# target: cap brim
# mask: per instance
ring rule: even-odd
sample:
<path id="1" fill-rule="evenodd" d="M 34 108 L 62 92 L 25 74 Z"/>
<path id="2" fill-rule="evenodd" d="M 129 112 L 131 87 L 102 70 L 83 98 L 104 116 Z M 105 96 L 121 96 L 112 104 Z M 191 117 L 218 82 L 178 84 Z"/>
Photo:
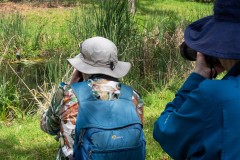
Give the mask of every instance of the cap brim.
<path id="1" fill-rule="evenodd" d="M 70 64 L 75 68 L 81 72 L 83 73 L 90 74 L 103 74 L 111 76 L 117 78 L 121 78 L 125 76 L 129 71 L 131 67 L 131 64 L 128 62 L 118 61 L 113 70 L 110 69 L 110 67 L 97 67 L 90 65 L 86 63 L 80 58 L 77 56 L 74 58 L 67 59 Z"/>
<path id="2" fill-rule="evenodd" d="M 194 22 L 187 27 L 184 34 L 184 38 L 187 45 L 191 48 L 204 54 L 220 58 L 233 59 L 240 59 L 240 44 L 239 46 L 240 40 L 240 23 L 236 23 L 229 21 L 223 21 L 215 19 L 214 16 L 209 16 Z"/>

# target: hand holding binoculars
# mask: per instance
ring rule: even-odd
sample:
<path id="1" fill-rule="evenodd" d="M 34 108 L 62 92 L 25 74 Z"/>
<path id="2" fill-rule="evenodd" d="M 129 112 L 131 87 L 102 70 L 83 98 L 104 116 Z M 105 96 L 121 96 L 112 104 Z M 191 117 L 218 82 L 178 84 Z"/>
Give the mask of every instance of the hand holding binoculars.
<path id="1" fill-rule="evenodd" d="M 180 46 L 180 52 L 182 57 L 187 60 L 192 61 L 196 61 L 197 55 L 197 51 L 187 46 L 187 45 L 184 41 Z M 219 59 L 211 56 L 205 55 L 204 54 L 205 58 L 205 59 L 207 63 L 210 67 L 216 66 L 216 65 L 220 64 L 220 63 Z"/>
<path id="2" fill-rule="evenodd" d="M 197 57 L 197 51 L 193 49 L 188 46 L 187 45 L 184 41 L 180 46 L 180 52 L 182 57 L 187 60 L 192 61 L 196 61 Z M 206 55 L 203 53 L 207 64 L 210 69 L 211 69 L 211 73 L 210 78 L 213 79 L 211 78 L 216 78 L 217 74 L 218 74 L 215 68 L 215 66 L 219 65 L 220 64 L 221 64 L 218 58 Z"/>

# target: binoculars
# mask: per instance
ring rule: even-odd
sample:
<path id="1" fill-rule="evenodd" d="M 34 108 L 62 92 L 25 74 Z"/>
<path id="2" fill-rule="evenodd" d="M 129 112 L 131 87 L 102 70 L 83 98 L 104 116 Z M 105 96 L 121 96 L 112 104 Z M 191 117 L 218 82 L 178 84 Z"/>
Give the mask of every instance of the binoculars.
<path id="1" fill-rule="evenodd" d="M 182 57 L 187 60 L 192 61 L 196 61 L 197 55 L 197 51 L 196 51 L 188 46 L 187 45 L 184 41 L 180 46 L 180 52 Z M 206 62 L 209 66 L 214 66 L 218 64 L 220 64 L 220 63 L 219 59 L 211 56 L 205 55 L 204 54 Z"/>

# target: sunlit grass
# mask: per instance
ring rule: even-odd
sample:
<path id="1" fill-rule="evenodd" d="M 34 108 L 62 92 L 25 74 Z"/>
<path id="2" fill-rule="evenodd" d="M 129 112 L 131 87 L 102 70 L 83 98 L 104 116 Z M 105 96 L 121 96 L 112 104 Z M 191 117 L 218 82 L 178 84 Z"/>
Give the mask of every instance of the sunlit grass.
<path id="1" fill-rule="evenodd" d="M 53 137 L 46 134 L 40 130 L 39 123 L 39 117 L 30 117 L 25 120 L 21 121 L 17 121 L 11 126 L 0 125 L 0 151 L 1 159 L 5 160 L 9 159 L 14 160 L 20 159 L 25 160 L 29 160 L 33 159 L 38 160 L 48 159 L 48 160 L 52 159 L 52 160 L 56 158 L 56 152 L 58 148 L 59 144 L 53 139 Z"/>
<path id="2" fill-rule="evenodd" d="M 174 93 L 168 90 L 164 90 L 162 91 L 157 92 L 153 93 L 150 93 L 146 96 L 144 98 L 145 105 L 144 110 L 144 132 L 146 137 L 147 145 L 147 160 L 166 160 L 171 158 L 161 149 L 161 148 L 158 143 L 154 140 L 152 135 L 153 133 L 154 122 L 156 121 L 160 114 L 163 110 L 168 101 L 171 101 L 174 96 Z"/>
<path id="3" fill-rule="evenodd" d="M 155 13 L 159 15 L 169 12 L 169 13 L 172 12 L 173 14 L 177 14 L 178 17 L 180 17 L 180 19 L 184 19 L 188 21 L 192 21 L 197 20 L 197 19 L 202 17 L 207 16 L 213 13 L 213 5 L 210 3 L 199 3 L 190 1 L 166 0 L 143 0 L 139 2 L 138 10 L 139 14 L 145 16 L 143 15 L 155 14 Z"/>

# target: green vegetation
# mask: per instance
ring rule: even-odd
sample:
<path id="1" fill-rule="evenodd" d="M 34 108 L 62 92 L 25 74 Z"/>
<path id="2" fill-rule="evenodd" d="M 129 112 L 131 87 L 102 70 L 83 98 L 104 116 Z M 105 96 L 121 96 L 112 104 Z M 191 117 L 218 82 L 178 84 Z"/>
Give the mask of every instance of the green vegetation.
<path id="1" fill-rule="evenodd" d="M 2 127 L 0 124 L 0 150 L 1 160 L 9 159 L 13 160 L 18 159 L 26 160 L 31 159 L 54 160 L 59 146 L 58 142 L 54 141 L 54 136 L 47 135 L 47 134 L 40 130 L 40 117 L 38 114 L 31 118 L 27 116 L 25 120 L 17 120 L 10 126 L 3 125 Z M 149 94 L 145 98 L 145 110 L 144 127 L 144 131 L 146 136 L 147 142 L 147 160 L 155 160 L 170 159 L 168 155 L 162 151 L 158 143 L 153 139 L 152 134 L 153 126 L 154 122 L 159 115 L 161 110 L 165 107 L 165 104 L 173 98 L 174 94 L 169 91 L 161 91 L 163 92 Z"/>
<path id="2" fill-rule="evenodd" d="M 39 127 L 39 117 L 33 117 L 31 118 L 27 118 L 26 120 L 22 121 L 17 121 L 11 126 L 0 126 L 0 151 L 1 159 L 5 160 L 9 159 L 14 160 L 20 159 L 23 160 L 34 159 L 43 160 L 47 159 L 50 160 L 54 160 L 56 157 L 56 152 L 58 148 L 59 144 L 50 136 L 41 131 Z"/>
<path id="3" fill-rule="evenodd" d="M 39 58 L 59 59 L 59 54 L 63 57 L 71 57 L 79 52 L 78 47 L 78 43 L 89 37 L 96 35 L 107 37 L 115 42 L 118 47 L 121 60 L 126 60 L 132 63 L 133 68 L 125 81 L 139 81 L 137 89 L 142 90 L 154 91 L 155 89 L 167 86 L 172 79 L 179 80 L 185 78 L 183 73 L 187 72 L 186 68 L 189 68 L 189 63 L 187 64 L 183 61 L 179 53 L 178 47 L 183 40 L 183 30 L 188 23 L 201 17 L 211 14 L 212 5 L 193 2 L 184 2 L 173 0 L 167 1 L 161 0 L 143 1 L 139 1 L 136 14 L 133 15 L 128 12 L 127 0 L 118 0 L 114 3 L 110 0 L 104 0 L 96 1 L 92 0 L 87 3 L 84 1 L 74 8 L 54 8 L 48 9 L 44 8 L 31 11 L 9 13 L 0 15 L 0 38 L 4 40 L 0 45 L 1 59 L 8 60 L 15 60 L 15 53 L 20 52 L 22 58 L 27 59 L 41 57 Z"/>
<path id="4" fill-rule="evenodd" d="M 78 4 L 74 7 L 52 8 L 45 8 L 41 7 L 35 8 L 29 6 L 34 4 L 28 4 L 30 9 L 7 11 L 0 12 L 0 69 L 1 73 L 0 84 L 0 138 L 0 154 L 2 159 L 54 159 L 59 144 L 51 137 L 41 131 L 39 127 L 39 121 L 42 110 L 47 108 L 52 94 L 56 88 L 58 83 L 62 81 L 67 81 L 71 72 L 71 68 L 66 61 L 66 57 L 72 57 L 79 53 L 78 44 L 85 39 L 97 35 L 106 37 L 112 40 L 117 44 L 119 51 L 120 59 L 131 62 L 132 68 L 128 76 L 121 80 L 133 86 L 144 95 L 145 107 L 145 120 L 144 129 L 147 139 L 147 160 L 166 159 L 170 159 L 168 155 L 164 153 L 156 142 L 152 139 L 152 131 L 154 122 L 164 108 L 167 102 L 173 98 L 176 91 L 180 86 L 192 68 L 192 63 L 184 61 L 180 55 L 178 47 L 183 40 L 183 32 L 187 24 L 202 17 L 212 14 L 212 5 L 208 3 L 201 3 L 184 0 L 142 0 L 138 1 L 136 14 L 132 14 L 128 11 L 127 0 L 115 0 L 113 4 L 111 0 L 90 0 L 92 1 L 81 0 L 77 1 L 73 0 L 71 4 Z M 20 52 L 22 61 L 18 62 L 15 61 L 15 53 Z M 7 68 L 7 62 L 10 62 L 13 67 L 12 69 Z M 56 4 L 55 1 L 50 1 L 52 7 Z M 12 73 L 10 77 L 8 73 Z"/>
<path id="5" fill-rule="evenodd" d="M 171 159 L 161 148 L 158 143 L 154 140 L 152 136 L 154 123 L 159 116 L 161 112 L 165 107 L 166 104 L 174 98 L 174 93 L 168 90 L 166 91 L 162 90 L 164 91 L 153 93 L 151 93 L 145 96 L 144 100 L 145 104 L 144 113 L 144 132 L 146 137 L 147 143 L 147 155 L 146 160 L 169 160 Z"/>
<path id="6" fill-rule="evenodd" d="M 17 117 L 18 118 L 22 118 L 19 116 L 23 115 L 22 112 L 19 107 L 18 108 L 20 102 L 18 96 L 19 98 L 19 95 L 17 91 L 16 86 L 12 86 L 11 83 L 11 81 L 7 81 L 3 78 L 2 84 L 0 84 L 0 95 L 1 93 L 0 102 L 0 120 L 3 121 L 11 120 Z"/>

